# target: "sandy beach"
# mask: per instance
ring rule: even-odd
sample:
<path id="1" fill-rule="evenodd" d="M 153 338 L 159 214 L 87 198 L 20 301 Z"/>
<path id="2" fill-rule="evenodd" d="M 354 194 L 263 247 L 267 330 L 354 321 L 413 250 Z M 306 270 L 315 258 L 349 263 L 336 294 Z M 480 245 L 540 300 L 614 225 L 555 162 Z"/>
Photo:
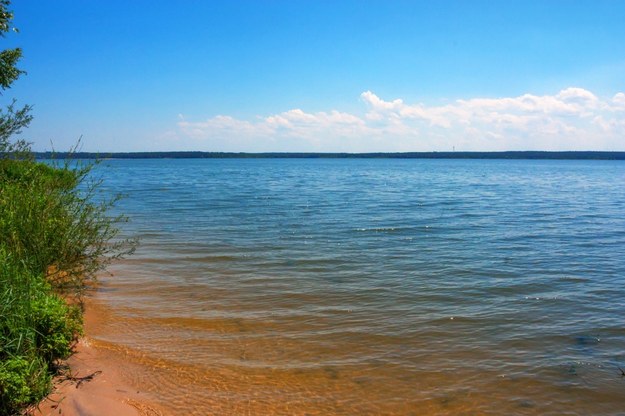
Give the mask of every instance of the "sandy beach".
<path id="1" fill-rule="evenodd" d="M 69 416 L 103 416 L 107 415 L 124 416 L 150 416 L 163 415 L 163 411 L 148 403 L 144 393 L 127 383 L 124 379 L 121 369 L 127 357 L 118 351 L 111 351 L 99 345 L 97 341 L 89 337 L 90 330 L 97 326 L 102 314 L 98 313 L 96 305 L 87 299 L 84 318 L 86 336 L 80 339 L 76 346 L 75 353 L 64 363 L 69 367 L 57 379 L 50 395 L 39 404 L 38 408 L 33 410 L 30 414 L 40 416 L 64 415 Z"/>

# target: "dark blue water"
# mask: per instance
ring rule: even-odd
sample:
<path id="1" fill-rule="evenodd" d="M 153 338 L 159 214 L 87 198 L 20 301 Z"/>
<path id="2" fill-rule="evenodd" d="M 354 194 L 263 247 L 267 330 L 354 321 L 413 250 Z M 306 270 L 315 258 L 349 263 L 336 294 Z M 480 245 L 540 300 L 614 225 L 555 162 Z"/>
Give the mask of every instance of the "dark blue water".
<path id="1" fill-rule="evenodd" d="M 115 317 L 96 337 L 133 352 L 143 367 L 128 374 L 174 409 L 191 414 L 486 414 L 625 414 L 625 380 L 620 373 L 625 361 L 625 163 L 606 161 L 235 159 L 200 160 L 110 160 L 96 170 L 104 179 L 106 192 L 127 194 L 116 208 L 131 218 L 123 233 L 142 238 L 137 254 L 111 268 L 116 277 L 104 280 L 99 298 Z"/>

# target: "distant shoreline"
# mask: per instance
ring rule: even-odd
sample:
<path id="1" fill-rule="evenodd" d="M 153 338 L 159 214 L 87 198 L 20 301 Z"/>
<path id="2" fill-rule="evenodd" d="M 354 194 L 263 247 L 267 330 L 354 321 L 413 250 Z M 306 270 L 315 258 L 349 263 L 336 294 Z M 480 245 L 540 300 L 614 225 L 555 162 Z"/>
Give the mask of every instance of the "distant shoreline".
<path id="1" fill-rule="evenodd" d="M 367 153 L 322 153 L 300 152 L 265 152 L 261 153 L 231 152 L 173 151 L 175 152 L 76 152 L 72 153 L 66 152 L 34 152 L 37 159 L 170 159 L 204 159 L 257 158 L 274 158 L 313 159 L 317 158 L 332 159 L 523 159 L 532 160 L 536 159 L 553 160 L 625 160 L 625 151 L 526 151 L 478 152 L 414 152 L 392 153 L 377 152 Z"/>

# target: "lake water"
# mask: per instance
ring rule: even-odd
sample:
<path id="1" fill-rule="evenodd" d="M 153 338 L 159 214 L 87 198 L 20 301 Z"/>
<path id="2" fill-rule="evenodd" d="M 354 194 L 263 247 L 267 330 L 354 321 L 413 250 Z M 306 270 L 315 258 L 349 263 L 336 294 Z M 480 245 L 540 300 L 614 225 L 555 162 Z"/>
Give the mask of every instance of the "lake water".
<path id="1" fill-rule="evenodd" d="M 123 233 L 142 238 L 137 254 L 110 267 L 115 277 L 104 277 L 96 300 L 104 322 L 91 335 L 100 344 L 129 355 L 126 376 L 172 414 L 414 415 L 431 414 L 625 414 L 625 350 L 625 163 L 610 161 L 235 159 L 198 160 L 110 160 L 96 170 L 105 180 L 105 191 L 128 194 L 117 208 L 131 218 Z"/>

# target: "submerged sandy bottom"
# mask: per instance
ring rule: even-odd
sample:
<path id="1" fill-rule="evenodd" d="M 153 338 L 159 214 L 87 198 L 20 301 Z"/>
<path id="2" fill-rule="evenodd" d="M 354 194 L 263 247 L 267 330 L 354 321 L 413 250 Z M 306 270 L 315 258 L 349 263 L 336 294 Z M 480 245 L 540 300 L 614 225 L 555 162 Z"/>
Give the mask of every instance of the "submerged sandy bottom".
<path id="1" fill-rule="evenodd" d="M 103 373 L 68 394 L 59 407 L 43 414 L 86 415 L 177 414 L 194 415 L 353 415 L 537 414 L 616 414 L 621 408 L 623 381 L 613 370 L 580 363 L 577 367 L 556 366 L 539 371 L 516 363 L 514 356 L 525 348 L 522 341 L 502 352 L 495 351 L 487 344 L 466 348 L 453 348 L 453 340 L 433 334 L 418 337 L 407 334 L 404 338 L 383 337 L 351 330 L 340 343 L 334 337 L 332 328 L 312 331 L 316 323 L 301 319 L 297 324 L 299 331 L 294 333 L 279 325 L 270 315 L 246 319 L 222 317 L 172 317 L 172 311 L 189 306 L 193 291 L 186 288 L 157 288 L 103 277 L 102 286 L 89 302 L 86 323 L 88 345 L 82 345 L 71 363 L 82 376 L 100 369 Z M 461 318 L 440 323 L 441 328 L 451 325 L 463 325 Z M 353 328 L 358 318 L 345 317 Z M 129 296 L 137 303 L 133 308 L 126 302 Z M 161 299 L 159 305 L 148 299 L 155 296 Z M 410 360 L 401 351 L 409 347 Z M 313 331 L 316 337 L 300 335 Z"/>

